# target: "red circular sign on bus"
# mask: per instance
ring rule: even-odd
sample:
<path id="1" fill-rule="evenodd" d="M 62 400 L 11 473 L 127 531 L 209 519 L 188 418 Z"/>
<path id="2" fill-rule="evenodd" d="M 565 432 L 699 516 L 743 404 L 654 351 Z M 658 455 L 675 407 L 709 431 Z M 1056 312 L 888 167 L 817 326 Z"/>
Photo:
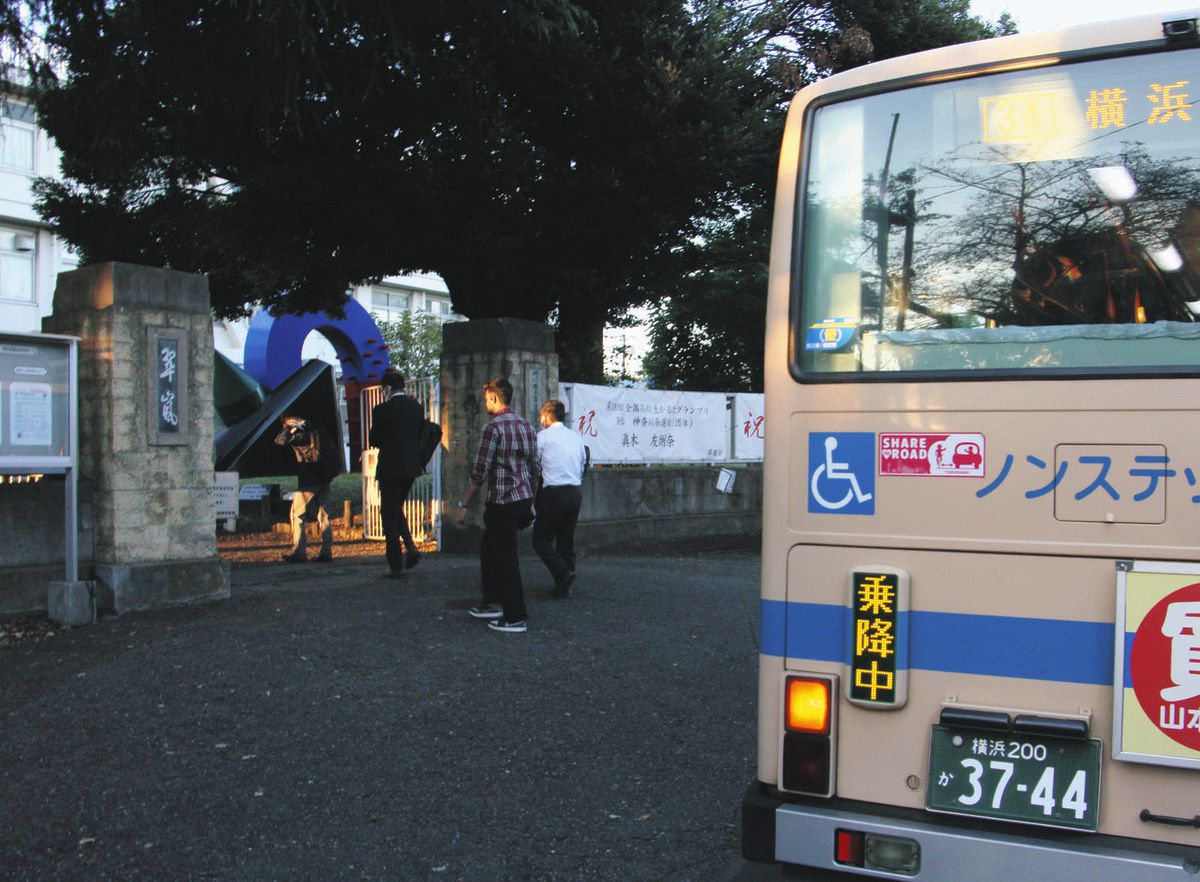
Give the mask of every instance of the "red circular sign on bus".
<path id="1" fill-rule="evenodd" d="M 1149 611 L 1136 630 L 1129 660 L 1129 679 L 1140 706 L 1152 723 L 1169 738 L 1186 747 L 1200 752 L 1200 582 L 1177 589 L 1160 600 Z"/>

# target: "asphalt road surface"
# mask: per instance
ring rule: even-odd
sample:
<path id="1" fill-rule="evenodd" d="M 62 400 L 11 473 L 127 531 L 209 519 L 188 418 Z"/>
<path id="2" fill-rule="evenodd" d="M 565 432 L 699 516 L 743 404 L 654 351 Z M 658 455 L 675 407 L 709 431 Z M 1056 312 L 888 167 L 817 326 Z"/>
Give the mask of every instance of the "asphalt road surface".
<path id="1" fill-rule="evenodd" d="M 702 556 L 594 557 L 583 561 L 572 599 L 551 600 L 549 579 L 535 557 L 522 560 L 531 614 L 528 634 L 491 633 L 464 611 L 477 597 L 477 563 L 469 557 L 428 556 L 401 582 L 380 579 L 381 560 L 345 559 L 330 565 L 238 564 L 233 571 L 233 598 L 217 603 L 127 615 L 0 650 L 0 878 L 27 880 L 180 879 L 647 880 L 752 880 L 785 878 L 779 869 L 742 862 L 738 844 L 740 794 L 754 774 L 758 556 L 726 552 Z"/>

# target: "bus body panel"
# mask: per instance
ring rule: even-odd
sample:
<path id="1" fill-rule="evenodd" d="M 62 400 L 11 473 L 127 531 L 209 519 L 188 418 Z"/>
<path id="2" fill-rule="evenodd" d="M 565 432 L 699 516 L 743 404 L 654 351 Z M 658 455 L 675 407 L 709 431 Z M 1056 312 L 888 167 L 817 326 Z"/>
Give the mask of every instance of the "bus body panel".
<path id="1" fill-rule="evenodd" d="M 783 861 L 879 878 L 900 879 L 909 877 L 895 873 L 849 868 L 832 860 L 830 845 L 839 830 L 852 829 L 921 843 L 921 869 L 916 877 L 925 882 L 962 882 L 966 878 L 986 880 L 1055 880 L 1065 882 L 1184 882 L 1194 877 L 1197 865 L 1176 848 L 1166 847 L 1159 851 L 1140 848 L 1134 843 L 1106 841 L 1058 843 L 1023 835 L 1019 828 L 1008 831 L 965 831 L 916 820 L 907 820 L 855 810 L 790 805 L 780 809 L 776 827 L 777 853 Z"/>
<path id="2" fill-rule="evenodd" d="M 1137 405 L 1145 381 L 1108 381 L 1102 386 L 1079 380 L 1070 392 L 1074 398 L 1103 398 L 1106 409 L 1087 411 L 978 410 L 1000 388 L 967 384 L 954 391 L 976 396 L 971 407 L 958 412 L 943 408 L 933 411 L 794 412 L 773 425 L 788 426 L 788 520 L 793 535 L 838 537 L 842 541 L 979 550 L 1184 559 L 1195 555 L 1200 506 L 1192 500 L 1200 489 L 1146 474 L 1165 469 L 1182 479 L 1187 468 L 1200 477 L 1200 411 Z M 876 464 L 870 516 L 812 513 L 811 476 L 820 463 L 809 459 L 812 434 L 838 436 L 853 433 L 887 436 L 896 442 L 948 435 L 978 437 L 986 447 L 980 476 L 940 477 L 879 474 Z M 1200 401 L 1200 381 L 1159 381 L 1156 393 L 1180 402 Z M 1147 457 L 1167 457 L 1164 466 Z M 826 494 L 847 492 L 840 487 Z"/>
<path id="3" fill-rule="evenodd" d="M 1200 812 L 1198 771 L 1113 760 L 1113 674 L 1120 661 L 1115 622 L 1118 564 L 1130 560 L 1200 562 L 1200 380 L 1186 376 L 1109 378 L 1065 377 L 909 378 L 800 377 L 791 368 L 801 328 L 795 302 L 800 186 L 811 107 L 849 97 L 1008 70 L 1051 68 L 1062 60 L 1165 48 L 1163 21 L 1196 18 L 1195 10 L 955 46 L 855 69 L 808 86 L 792 103 L 782 144 L 773 228 L 767 302 L 765 485 L 777 490 L 764 496 L 757 787 L 775 801 L 775 860 L 904 879 L 833 861 L 834 831 L 847 828 L 921 839 L 923 862 L 918 878 L 1184 879 L 1200 868 L 1200 828 L 1142 821 L 1142 810 L 1186 821 Z M 1086 721 L 1089 736 L 1101 742 L 1098 833 L 1093 835 L 1014 822 L 952 818 L 926 810 L 931 733 L 945 707 Z M 874 565 L 898 568 L 911 577 L 910 618 L 906 702 L 895 710 L 864 707 L 847 701 L 851 572 Z M 780 793 L 785 678 L 799 672 L 837 677 L 834 797 L 828 800 Z M 1030 654 L 1005 645 L 982 647 L 976 664 L 968 647 L 954 645 L 952 624 L 991 622 L 1020 631 L 1022 618 L 1034 621 L 1041 634 L 1088 642 L 1087 651 L 1043 645 Z M 880 462 L 884 435 L 910 442 L 957 435 L 944 476 L 891 473 Z M 872 484 L 853 498 L 839 468 L 855 435 L 872 437 Z M 829 510 L 845 496 L 849 510 L 869 494 L 855 514 Z M 841 483 L 822 483 L 832 471 Z"/>
<path id="4" fill-rule="evenodd" d="M 814 645 L 848 654 L 849 635 L 844 640 L 811 631 L 803 622 L 808 603 L 840 609 L 848 617 L 850 600 L 847 574 L 863 564 L 900 566 L 912 575 L 912 614 L 934 611 L 951 624 L 913 630 L 907 702 L 902 708 L 875 710 L 843 702 L 839 707 L 837 793 L 840 798 L 922 809 L 926 799 L 930 732 L 944 706 L 962 707 L 1087 720 L 1091 737 L 1101 740 L 1106 757 L 1111 748 L 1114 575 L 1112 561 L 1083 558 L 991 555 L 886 549 L 799 545 L 789 553 L 788 593 L 794 617 L 786 620 L 784 670 L 834 674 L 847 683 L 847 663 L 804 654 Z M 1181 770 L 1136 763 L 1106 763 L 1101 789 L 1100 833 L 1192 844 L 1198 839 L 1195 830 L 1146 824 L 1138 818 L 1142 808 L 1166 816 L 1189 817 L 1196 815 L 1196 787 L 1181 787 Z M 1016 623 L 1021 616 L 1037 621 L 1039 635 L 1065 634 L 1063 643 L 1036 645 L 973 645 L 968 638 L 957 640 L 953 630 L 958 620 L 980 618 Z M 764 622 L 781 622 L 779 611 L 764 611 Z M 964 667 L 997 670 L 996 675 L 954 669 Z M 1093 641 L 1088 646 L 1072 642 L 1080 634 Z M 1070 592 L 1047 590 L 1066 583 Z M 1028 676 L 1004 676 L 1006 670 Z M 922 639 L 931 632 L 940 639 Z"/>

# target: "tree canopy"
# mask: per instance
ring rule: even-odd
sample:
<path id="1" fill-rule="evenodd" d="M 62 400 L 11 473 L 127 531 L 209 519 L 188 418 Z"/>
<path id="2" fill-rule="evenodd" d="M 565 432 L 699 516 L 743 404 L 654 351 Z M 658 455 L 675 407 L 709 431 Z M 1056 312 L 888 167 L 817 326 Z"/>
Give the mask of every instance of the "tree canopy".
<path id="1" fill-rule="evenodd" d="M 37 4 L 51 56 L 37 71 L 39 119 L 63 151 L 64 179 L 38 182 L 39 209 L 86 261 L 123 260 L 208 273 L 216 315 L 233 318 L 260 303 L 280 311 L 339 310 L 347 286 L 419 269 L 437 272 L 447 281 L 455 310 L 470 317 L 511 316 L 558 322 L 563 377 L 596 382 L 602 374 L 601 337 L 608 315 L 651 297 L 658 264 L 703 224 L 726 218 L 753 198 L 757 167 L 775 152 L 774 138 L 763 131 L 776 97 L 762 71 L 763 44 L 740 39 L 739 20 L 727 0 L 511 0 L 503 4 L 466 0 L 405 4 L 334 0 L 49 0 Z"/>
<path id="2" fill-rule="evenodd" d="M 710 380 L 755 386 L 760 368 L 768 209 L 782 109 L 794 88 L 827 73 L 879 58 L 1012 30 L 1006 18 L 992 26 L 969 15 L 968 0 L 515 0 L 501 4 L 467 0 L 411 4 L 324 0 L 2 0 L 0 42 L 42 49 L 33 77 L 41 123 L 63 149 L 63 179 L 38 182 L 38 208 L 86 261 L 122 260 L 208 273 L 216 315 L 234 318 L 261 304 L 279 311 L 340 310 L 348 286 L 417 270 L 438 272 L 448 283 L 455 310 L 470 317 L 514 316 L 557 323 L 562 377 L 581 382 L 601 381 L 603 324 L 632 305 L 658 301 L 653 374 L 664 384 L 698 386 Z"/>
<path id="3" fill-rule="evenodd" d="M 649 354 L 644 365 L 650 382 L 663 387 L 703 390 L 757 391 L 762 389 L 771 199 L 776 168 L 772 162 L 755 166 L 756 179 L 745 189 L 751 195 L 737 219 L 710 224 L 704 235 L 675 253 L 676 268 L 660 278 L 662 298 L 652 310 Z M 829 0 L 823 3 L 800 0 L 749 0 L 738 7 L 743 38 L 763 46 L 764 72 L 775 84 L 781 101 L 795 90 L 823 76 L 872 61 L 955 43 L 1012 33 L 1016 30 L 1007 14 L 993 24 L 969 15 L 969 0 Z M 782 133 L 776 129 L 767 134 L 776 143 Z"/>
<path id="4" fill-rule="evenodd" d="M 376 317 L 377 324 L 385 342 L 388 346 L 391 366 L 408 378 L 435 377 L 438 373 L 443 344 L 441 324 L 437 318 L 427 313 L 403 311 L 396 320 L 387 320 Z"/>

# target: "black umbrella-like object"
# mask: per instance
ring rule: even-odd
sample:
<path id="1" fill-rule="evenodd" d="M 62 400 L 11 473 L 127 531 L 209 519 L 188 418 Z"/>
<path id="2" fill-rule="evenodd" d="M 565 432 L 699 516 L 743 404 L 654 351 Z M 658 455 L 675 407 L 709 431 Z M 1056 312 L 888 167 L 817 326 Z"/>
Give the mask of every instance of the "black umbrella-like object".
<path id="1" fill-rule="evenodd" d="M 344 449 L 343 429 L 337 399 L 338 392 L 332 364 L 316 359 L 310 359 L 271 392 L 253 413 L 218 434 L 214 442 L 216 471 L 237 471 L 243 477 L 258 477 L 288 474 L 295 470 L 295 458 L 289 447 L 274 445 L 274 439 L 281 428 L 280 419 L 286 415 L 299 416 L 329 432 L 339 450 Z"/>

